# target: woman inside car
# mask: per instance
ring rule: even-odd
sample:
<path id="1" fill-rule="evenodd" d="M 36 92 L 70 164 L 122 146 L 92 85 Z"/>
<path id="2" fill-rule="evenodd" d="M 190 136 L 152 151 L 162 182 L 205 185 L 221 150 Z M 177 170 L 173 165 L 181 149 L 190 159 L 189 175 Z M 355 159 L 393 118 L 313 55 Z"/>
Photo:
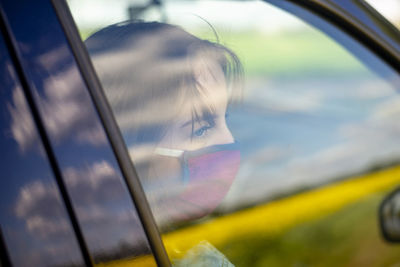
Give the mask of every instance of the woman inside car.
<path id="1" fill-rule="evenodd" d="M 242 67 L 238 58 L 232 51 L 222 45 L 198 38 L 176 26 L 155 22 L 133 22 L 129 21 L 104 28 L 90 36 L 85 42 L 97 72 L 120 127 L 150 204 L 158 226 L 162 229 L 168 229 L 174 224 L 200 218 L 212 212 L 222 200 L 231 186 L 239 167 L 240 153 L 236 142 L 226 123 L 228 105 L 240 98 L 241 91 Z"/>

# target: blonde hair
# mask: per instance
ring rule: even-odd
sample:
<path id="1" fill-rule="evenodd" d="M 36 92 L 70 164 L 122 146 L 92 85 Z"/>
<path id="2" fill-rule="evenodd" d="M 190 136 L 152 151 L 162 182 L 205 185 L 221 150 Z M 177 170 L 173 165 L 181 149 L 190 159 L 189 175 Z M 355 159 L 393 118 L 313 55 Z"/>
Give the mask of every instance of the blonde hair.
<path id="1" fill-rule="evenodd" d="M 223 72 L 231 100 L 241 98 L 243 70 L 238 57 L 231 50 L 220 44 L 198 38 L 179 27 L 168 24 L 156 22 L 137 22 L 129 21 L 109 26 L 91 35 L 85 42 L 105 92 L 115 113 L 119 125 L 129 146 L 146 143 L 155 143 L 161 140 L 169 124 L 179 110 L 179 105 L 188 99 L 206 102 L 201 99 L 201 88 L 196 79 L 193 68 L 193 60 L 198 57 L 206 58 L 218 64 Z M 211 116 L 215 108 L 209 103 L 203 103 L 202 108 L 197 108 L 194 104 L 192 110 L 192 129 L 195 121 L 205 117 Z"/>

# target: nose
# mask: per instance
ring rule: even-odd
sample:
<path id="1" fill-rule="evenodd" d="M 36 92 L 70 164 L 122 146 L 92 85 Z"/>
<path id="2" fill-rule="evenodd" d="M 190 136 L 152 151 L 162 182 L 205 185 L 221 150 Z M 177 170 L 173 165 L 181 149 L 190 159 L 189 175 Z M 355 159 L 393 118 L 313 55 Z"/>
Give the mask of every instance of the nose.
<path id="1" fill-rule="evenodd" d="M 221 124 L 219 128 L 218 126 L 218 132 L 217 130 L 212 141 L 213 143 L 210 145 L 227 144 L 232 143 L 234 142 L 234 138 L 226 123 L 225 119 Z"/>

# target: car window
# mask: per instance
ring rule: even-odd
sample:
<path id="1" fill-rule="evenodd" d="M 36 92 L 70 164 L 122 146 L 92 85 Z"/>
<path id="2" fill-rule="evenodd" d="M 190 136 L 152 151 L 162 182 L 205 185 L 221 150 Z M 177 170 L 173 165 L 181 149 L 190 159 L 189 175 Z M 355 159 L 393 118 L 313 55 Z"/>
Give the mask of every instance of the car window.
<path id="1" fill-rule="evenodd" d="M 240 266 L 333 265 L 362 265 L 367 261 L 375 265 L 398 261 L 399 248 L 386 245 L 379 237 L 376 210 L 382 196 L 399 182 L 397 165 L 400 155 L 397 124 L 399 75 L 362 45 L 319 17 L 286 2 L 279 8 L 261 1 L 167 1 L 163 2 L 123 1 L 111 6 L 105 1 L 70 1 L 69 5 L 137 170 L 170 258 L 175 266 L 188 266 L 201 263 L 211 267 L 220 264 Z M 370 254 L 377 246 L 380 250 L 379 257 Z"/>
<path id="2" fill-rule="evenodd" d="M 24 88 L 31 94 L 30 105 L 35 106 L 42 126 L 42 133 L 46 134 L 47 145 L 45 151 L 36 145 L 35 125 L 29 122 L 29 112 L 24 105 L 19 87 L 6 94 L 13 97 L 8 104 L 4 105 L 4 116 L 10 114 L 14 124 L 5 128 L 3 135 L 19 145 L 15 158 L 31 147 L 35 161 L 24 170 L 23 166 L 13 164 L 5 166 L 10 173 L 15 169 L 28 177 L 14 177 L 24 182 L 17 191 L 9 195 L 10 189 L 15 187 L 13 176 L 6 180 L 2 180 L 2 190 L 6 191 L 5 195 L 15 202 L 4 207 L 8 213 L 16 212 L 20 219 L 6 222 L 17 227 L 12 234 L 18 236 L 17 230 L 24 227 L 35 233 L 38 238 L 44 238 L 46 242 L 28 239 L 24 240 L 16 239 L 7 232 L 6 243 L 19 242 L 11 247 L 10 253 L 18 252 L 18 261 L 22 262 L 20 266 L 74 266 L 78 264 L 106 266 L 118 260 L 121 265 L 128 257 L 131 264 L 151 266 L 156 265 L 148 240 L 135 206 L 128 192 L 118 163 L 106 136 L 104 129 L 74 58 L 54 10 L 50 2 L 41 3 L 39 8 L 37 3 L 25 2 L 23 6 L 10 2 L 2 4 L 2 11 L 8 24 L 8 30 L 12 33 L 20 65 L 27 80 Z M 70 233 L 69 224 L 63 220 L 63 199 L 59 198 L 58 187 L 48 181 L 51 177 L 43 177 L 38 173 L 32 173 L 40 166 L 34 166 L 36 161 L 41 162 L 48 152 L 54 172 L 62 180 L 76 217 L 82 238 L 80 242 L 85 261 L 81 264 L 68 246 L 69 239 L 75 242 L 75 234 Z M 42 250 L 54 258 L 41 259 L 37 250 Z M 32 254 L 33 260 L 40 260 L 37 264 L 24 254 Z M 31 249 L 29 244 L 37 247 Z M 27 13 L 31 18 L 26 20 Z"/>
<path id="3" fill-rule="evenodd" d="M 2 262 L 7 256 L 8 262 L 3 266 L 83 266 L 82 255 L 63 202 L 34 122 L 31 115 L 24 93 L 9 56 L 2 37 L 0 35 L 0 48 L 1 52 L 0 61 L 0 78 L 2 85 L 0 92 L 0 111 L 1 117 L 0 130 L 1 134 L 0 143 L 1 150 L 3 154 L 0 166 L 1 177 L 0 182 L 0 243 Z"/>

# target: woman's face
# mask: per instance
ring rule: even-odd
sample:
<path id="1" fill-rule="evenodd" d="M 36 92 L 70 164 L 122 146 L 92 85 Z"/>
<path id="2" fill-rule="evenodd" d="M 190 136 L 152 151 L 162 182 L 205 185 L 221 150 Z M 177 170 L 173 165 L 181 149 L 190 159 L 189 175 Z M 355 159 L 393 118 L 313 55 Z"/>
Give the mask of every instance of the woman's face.
<path id="1" fill-rule="evenodd" d="M 183 103 L 176 119 L 169 127 L 165 135 L 158 145 L 160 147 L 190 151 L 213 145 L 232 143 L 234 139 L 226 123 L 226 113 L 228 101 L 228 94 L 224 75 L 220 66 L 215 63 L 199 60 L 195 67 L 195 75 L 198 86 L 198 93 L 191 99 L 186 99 Z M 199 120 L 194 120 L 192 113 L 195 108 L 198 112 Z M 202 112 L 202 110 L 211 110 L 211 112 Z"/>
<path id="2" fill-rule="evenodd" d="M 158 148 L 174 151 L 193 151 L 212 146 L 234 143 L 234 139 L 226 123 L 226 114 L 228 102 L 228 93 L 224 75 L 220 66 L 212 62 L 199 59 L 194 66 L 194 71 L 199 90 L 196 99 L 187 99 L 182 105 L 178 115 L 168 128 L 165 135 L 157 145 Z M 160 207 L 160 213 L 167 212 L 169 217 L 173 219 L 191 219 L 205 215 L 221 201 L 229 189 L 233 178 L 227 182 L 218 180 L 220 175 L 211 179 L 197 178 L 195 183 L 183 183 L 182 173 L 183 165 L 182 157 L 176 156 L 154 155 L 148 177 L 150 183 L 158 184 L 157 193 L 157 205 L 174 206 L 174 210 Z M 199 198 L 209 199 L 212 203 L 198 201 L 199 195 L 208 195 L 213 189 L 217 191 L 214 195 Z M 199 120 L 192 120 L 193 105 L 197 106 Z M 211 110 L 210 113 L 201 112 L 201 110 Z M 219 165 L 216 172 L 221 173 Z M 182 201 L 183 196 L 188 201 Z M 231 166 L 222 166 L 229 169 Z M 211 177 L 208 173 L 204 175 Z"/>

